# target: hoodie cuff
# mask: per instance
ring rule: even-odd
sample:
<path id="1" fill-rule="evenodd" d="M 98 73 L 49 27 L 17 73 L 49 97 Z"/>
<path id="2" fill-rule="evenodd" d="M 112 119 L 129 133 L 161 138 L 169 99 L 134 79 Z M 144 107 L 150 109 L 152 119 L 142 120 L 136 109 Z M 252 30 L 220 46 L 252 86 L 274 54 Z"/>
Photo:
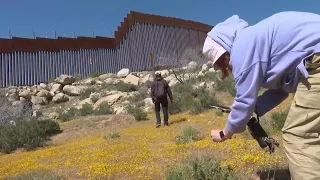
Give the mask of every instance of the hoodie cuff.
<path id="1" fill-rule="evenodd" d="M 226 129 L 230 132 L 235 134 L 236 133 L 243 133 L 246 129 L 246 124 L 242 125 L 241 124 L 239 125 L 240 124 L 231 123 L 229 119 L 226 124 Z"/>

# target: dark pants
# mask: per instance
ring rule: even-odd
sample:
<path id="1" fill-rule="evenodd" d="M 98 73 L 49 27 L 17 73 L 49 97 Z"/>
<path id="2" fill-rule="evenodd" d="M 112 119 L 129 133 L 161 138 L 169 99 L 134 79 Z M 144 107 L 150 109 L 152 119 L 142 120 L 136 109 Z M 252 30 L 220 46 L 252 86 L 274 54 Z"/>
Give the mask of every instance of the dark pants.
<path id="1" fill-rule="evenodd" d="M 155 111 L 157 122 L 157 124 L 161 124 L 160 109 L 160 105 L 161 105 L 163 113 L 164 119 L 164 124 L 167 124 L 168 122 L 168 101 L 166 97 L 162 98 L 157 98 L 155 101 Z"/>

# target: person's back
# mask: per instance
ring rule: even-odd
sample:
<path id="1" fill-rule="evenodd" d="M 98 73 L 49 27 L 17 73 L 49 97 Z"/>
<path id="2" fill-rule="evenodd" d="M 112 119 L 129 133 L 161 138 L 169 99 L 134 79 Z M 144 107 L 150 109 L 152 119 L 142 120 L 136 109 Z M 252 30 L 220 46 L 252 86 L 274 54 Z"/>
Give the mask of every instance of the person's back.
<path id="1" fill-rule="evenodd" d="M 320 15 L 302 12 L 281 12 L 267 18 L 252 26 L 237 16 L 232 16 L 225 21 L 216 25 L 208 34 L 210 38 L 224 48 L 230 55 L 229 65 L 235 78 L 235 87 L 237 91 L 235 99 L 225 127 L 227 133 L 241 133 L 245 131 L 246 125 L 253 113 L 262 116 L 282 102 L 288 95 L 288 93 L 295 93 L 287 118 L 282 128 L 283 145 L 286 150 L 286 154 L 289 161 L 289 167 L 291 175 L 295 179 L 320 179 L 320 101 L 319 97 L 320 87 Z M 268 90 L 258 97 L 258 92 L 262 86 Z M 216 131 L 212 134 L 215 135 Z"/>
<path id="2" fill-rule="evenodd" d="M 167 97 L 168 95 L 172 102 L 172 93 L 170 87 L 167 82 L 167 81 L 162 78 L 161 74 L 157 74 L 155 77 L 155 78 L 151 85 L 151 96 L 152 100 L 155 105 L 155 111 L 157 120 L 156 125 L 156 127 L 159 127 L 161 125 L 160 110 L 160 104 L 161 106 L 163 111 L 164 117 L 164 125 L 168 125 L 168 102 Z"/>
<path id="3" fill-rule="evenodd" d="M 217 27 L 212 35 L 209 31 L 208 36 L 220 43 L 225 48 L 231 50 L 232 46 L 231 61 L 233 74 L 236 79 L 244 72 L 251 68 L 257 63 L 261 63 L 261 72 L 264 77 L 262 83 L 264 88 L 269 88 L 274 89 L 283 88 L 289 92 L 294 92 L 297 84 L 297 79 L 300 71 L 306 79 L 308 75 L 302 64 L 303 58 L 316 52 L 320 52 L 320 15 L 310 13 L 289 11 L 275 14 L 261 21 L 254 25 L 250 26 L 244 21 L 236 16 L 224 22 L 225 26 Z M 225 33 L 219 37 L 220 34 L 216 34 L 217 31 Z"/>

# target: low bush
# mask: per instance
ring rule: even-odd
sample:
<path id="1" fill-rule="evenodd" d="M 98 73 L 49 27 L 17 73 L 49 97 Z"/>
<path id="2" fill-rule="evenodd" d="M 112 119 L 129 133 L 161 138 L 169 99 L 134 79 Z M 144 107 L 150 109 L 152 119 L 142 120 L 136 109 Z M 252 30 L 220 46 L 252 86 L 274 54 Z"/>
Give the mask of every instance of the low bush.
<path id="1" fill-rule="evenodd" d="M 83 99 L 89 98 L 91 93 L 96 92 L 99 90 L 93 87 L 90 87 L 86 89 L 81 91 L 80 94 L 79 99 L 81 100 L 85 100 Z"/>
<path id="2" fill-rule="evenodd" d="M 126 108 L 127 112 L 132 115 L 134 116 L 135 120 L 139 121 L 146 120 L 147 120 L 147 113 L 140 109 L 140 108 L 133 105 L 128 105 Z"/>
<path id="3" fill-rule="evenodd" d="M 142 101 L 148 97 L 150 97 L 150 94 L 148 92 L 148 87 L 144 86 L 143 86 L 138 89 L 138 93 L 135 95 L 127 99 L 131 102 L 137 102 Z"/>
<path id="4" fill-rule="evenodd" d="M 27 121 L 19 121 L 14 125 L 0 125 L 0 151 L 4 153 L 10 153 L 15 150 L 19 148 L 23 148 L 27 150 L 32 150 L 38 147 L 44 146 L 47 139 L 50 136 L 61 132 L 59 124 L 57 122 L 50 120 L 42 120 L 40 121 L 34 119 Z"/>
<path id="5" fill-rule="evenodd" d="M 106 136 L 105 137 L 105 138 L 109 138 L 113 139 L 120 138 L 120 133 L 118 132 L 111 132 Z"/>
<path id="6" fill-rule="evenodd" d="M 96 78 L 100 76 L 102 74 L 100 73 L 93 73 L 88 76 L 91 78 Z"/>
<path id="7" fill-rule="evenodd" d="M 61 108 L 57 109 L 57 113 L 59 114 L 59 118 L 58 119 L 64 122 L 69 121 L 73 119 L 77 116 L 78 110 L 79 109 L 77 109 L 73 107 L 69 109 L 70 110 L 65 111 Z"/>
<path id="8" fill-rule="evenodd" d="M 116 90 L 123 92 L 129 92 L 136 91 L 138 90 L 138 86 L 132 84 L 121 82 L 123 81 L 121 81 L 117 83 L 116 86 Z"/>
<path id="9" fill-rule="evenodd" d="M 287 109 L 283 110 L 279 112 L 273 112 L 271 115 L 271 117 L 273 121 L 273 125 L 276 130 L 280 131 L 284 125 L 285 122 L 289 111 L 288 107 Z"/>
<path id="10" fill-rule="evenodd" d="M 14 106 L 12 104 L 6 97 L 2 96 L 0 96 L 0 102 L 1 100 L 0 109 L 0 125 L 7 124 L 11 122 L 9 121 L 20 121 L 30 119 L 32 115 L 32 106 L 28 101 L 18 105 Z"/>
<path id="11" fill-rule="evenodd" d="M 222 116 L 223 114 L 223 112 L 221 111 L 216 111 L 216 115 L 218 116 Z"/>
<path id="12" fill-rule="evenodd" d="M 184 128 L 181 135 L 177 136 L 176 140 L 176 144 L 183 144 L 187 143 L 191 141 L 197 141 L 201 139 L 200 135 L 200 131 L 196 128 L 192 126 L 188 126 Z"/>
<path id="13" fill-rule="evenodd" d="M 217 91 L 227 92 L 233 97 L 234 97 L 236 96 L 236 92 L 234 79 L 232 75 L 229 75 L 228 77 L 223 80 L 221 80 L 216 76 L 214 76 L 214 80 L 215 84 L 214 86 Z"/>
<path id="14" fill-rule="evenodd" d="M 87 104 L 82 105 L 82 107 L 78 110 L 78 114 L 81 116 L 86 116 L 94 113 L 94 111 L 92 105 L 85 103 Z"/>
<path id="15" fill-rule="evenodd" d="M 104 115 L 113 114 L 114 112 L 110 106 L 109 107 L 108 103 L 102 103 L 94 112 L 95 115 Z"/>
<path id="16" fill-rule="evenodd" d="M 165 175 L 167 180 L 187 180 L 185 179 L 192 180 L 237 180 L 237 177 L 233 171 L 228 167 L 221 167 L 221 165 L 219 161 L 212 156 L 208 155 L 206 155 L 202 157 L 193 157 L 195 156 L 190 157 L 187 161 L 187 163 L 176 165 L 172 167 L 167 171 Z"/>
<path id="17" fill-rule="evenodd" d="M 204 87 L 193 89 L 192 85 L 190 84 L 178 84 L 172 88 L 174 99 L 173 103 L 170 105 L 169 112 L 171 114 L 176 114 L 182 112 L 188 111 L 193 114 L 197 114 L 202 112 L 207 109 L 208 109 L 209 106 L 217 103 L 216 97 L 214 92 L 211 92 Z"/>
<path id="18" fill-rule="evenodd" d="M 9 177 L 3 179 L 5 180 L 65 180 L 66 178 L 62 176 L 56 175 L 49 171 L 39 170 L 35 170 L 30 172 L 21 174 L 14 177 Z"/>

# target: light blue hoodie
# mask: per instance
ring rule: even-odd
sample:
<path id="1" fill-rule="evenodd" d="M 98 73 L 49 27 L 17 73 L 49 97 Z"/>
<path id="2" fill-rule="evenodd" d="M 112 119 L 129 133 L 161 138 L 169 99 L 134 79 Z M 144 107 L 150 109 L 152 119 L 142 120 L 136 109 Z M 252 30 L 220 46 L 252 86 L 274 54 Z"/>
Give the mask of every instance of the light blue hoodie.
<path id="1" fill-rule="evenodd" d="M 303 60 L 317 52 L 320 52 L 320 15 L 310 13 L 298 12 L 281 12 L 267 18 L 252 26 L 235 15 L 216 25 L 207 35 L 227 50 L 230 54 L 230 64 L 235 81 L 236 90 L 237 92 L 226 126 L 228 130 L 234 133 L 240 133 L 244 131 L 247 123 L 256 108 L 257 114 L 261 116 L 279 104 L 291 93 L 295 92 L 298 84 L 302 78 L 308 78 L 309 75 L 304 66 Z M 261 87 L 269 89 L 259 98 L 258 93 Z"/>

